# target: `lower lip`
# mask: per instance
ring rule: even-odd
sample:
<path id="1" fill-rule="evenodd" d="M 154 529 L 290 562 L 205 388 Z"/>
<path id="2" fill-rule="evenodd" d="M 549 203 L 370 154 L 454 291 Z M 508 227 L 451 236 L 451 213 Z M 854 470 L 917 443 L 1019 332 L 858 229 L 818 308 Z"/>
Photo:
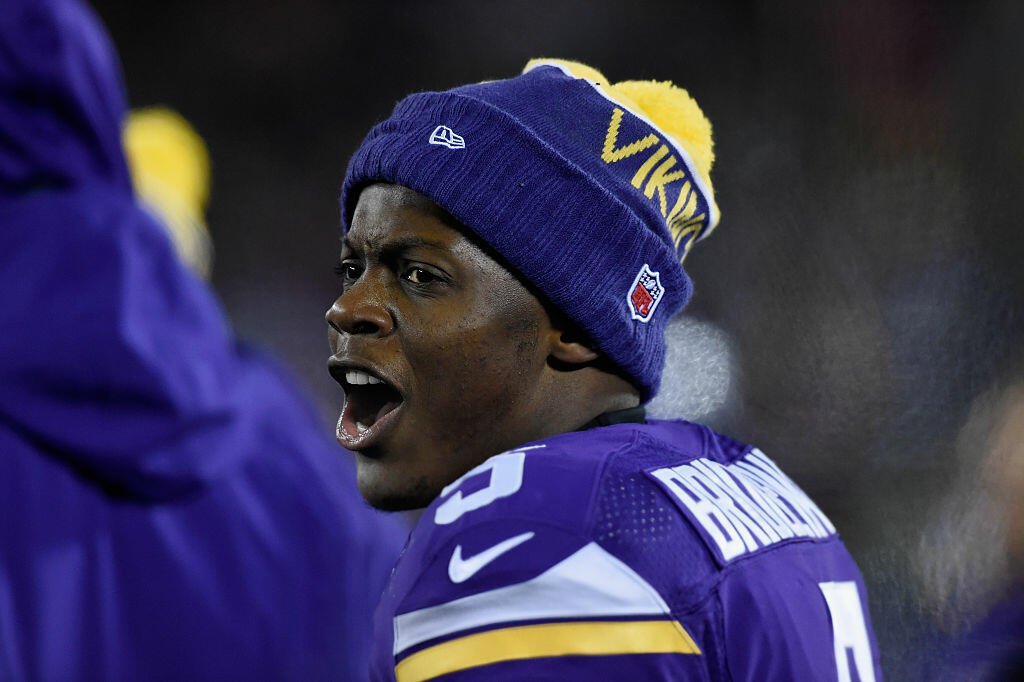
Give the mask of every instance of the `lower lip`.
<path id="1" fill-rule="evenodd" d="M 343 404 L 336 429 L 336 438 L 341 446 L 350 450 L 361 450 L 369 447 L 381 440 L 394 425 L 400 412 L 404 407 L 404 401 L 370 426 L 353 437 L 343 428 L 342 423 L 347 405 Z"/>

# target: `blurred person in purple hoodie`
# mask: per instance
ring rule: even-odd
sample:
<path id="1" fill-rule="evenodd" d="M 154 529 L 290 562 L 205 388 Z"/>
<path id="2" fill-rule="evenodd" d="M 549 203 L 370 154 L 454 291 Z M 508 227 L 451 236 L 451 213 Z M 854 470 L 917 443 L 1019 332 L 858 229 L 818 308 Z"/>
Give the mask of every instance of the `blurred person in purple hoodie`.
<path id="1" fill-rule="evenodd" d="M 0 680 L 298 680 L 366 678 L 371 613 L 406 533 L 399 522 L 370 511 L 355 493 L 354 474 L 301 394 L 274 362 L 237 342 L 208 286 L 181 263 L 166 230 L 136 198 L 120 139 L 126 103 L 116 54 L 93 12 L 76 0 L 8 0 L 0 12 L 0 382 Z"/>

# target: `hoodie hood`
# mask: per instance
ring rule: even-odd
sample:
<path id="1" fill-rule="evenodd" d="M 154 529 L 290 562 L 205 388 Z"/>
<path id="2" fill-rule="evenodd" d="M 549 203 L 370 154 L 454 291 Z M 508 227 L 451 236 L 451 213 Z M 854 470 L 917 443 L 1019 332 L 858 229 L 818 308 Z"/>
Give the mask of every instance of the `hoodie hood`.
<path id="1" fill-rule="evenodd" d="M 76 2 L 60 2 L 49 0 L 6 0 L 0 16 L 0 189 L 4 201 L 26 192 L 104 183 L 129 195 L 132 190 L 120 143 L 120 127 L 126 106 L 117 58 L 106 34 L 88 7 Z"/>
<path id="2" fill-rule="evenodd" d="M 120 142 L 125 103 L 116 53 L 90 9 L 73 0 L 5 0 L 0 16 L 0 291 L 4 292 L 0 316 L 0 425 L 102 486 L 139 498 L 168 498 L 195 493 L 248 452 L 255 420 L 272 418 L 259 408 L 261 392 L 278 380 L 257 369 L 236 346 L 217 303 L 204 284 L 183 267 L 162 227 L 135 200 Z"/>

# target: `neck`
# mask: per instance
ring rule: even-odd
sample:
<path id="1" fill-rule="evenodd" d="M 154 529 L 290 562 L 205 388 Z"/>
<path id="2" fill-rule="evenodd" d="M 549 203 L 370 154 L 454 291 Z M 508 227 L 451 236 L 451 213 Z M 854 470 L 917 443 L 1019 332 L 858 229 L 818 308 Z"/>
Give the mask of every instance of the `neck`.
<path id="1" fill-rule="evenodd" d="M 644 423 L 646 420 L 646 412 L 644 406 L 637 406 L 635 407 L 615 410 L 604 412 L 577 429 L 577 431 L 582 431 L 598 427 L 627 423 Z"/>
<path id="2" fill-rule="evenodd" d="M 541 408 L 542 420 L 546 436 L 578 430 L 604 413 L 638 407 L 641 403 L 639 391 L 620 376 L 590 368 L 585 368 L 574 372 L 561 374 L 545 393 Z"/>

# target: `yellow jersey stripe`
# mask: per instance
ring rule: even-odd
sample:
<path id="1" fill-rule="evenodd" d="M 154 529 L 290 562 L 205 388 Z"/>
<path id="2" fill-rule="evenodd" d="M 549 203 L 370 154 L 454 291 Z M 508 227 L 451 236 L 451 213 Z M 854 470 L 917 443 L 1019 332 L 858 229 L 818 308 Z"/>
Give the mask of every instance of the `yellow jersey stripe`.
<path id="1" fill-rule="evenodd" d="M 605 655 L 663 653 L 700 654 L 700 650 L 679 622 L 668 620 L 637 621 L 549 623 L 505 628 L 477 633 L 444 642 L 415 653 L 398 663 L 395 670 L 397 682 L 419 682 L 456 671 L 503 661 L 545 657 L 576 655 Z"/>
<path id="2" fill-rule="evenodd" d="M 619 617 L 629 617 L 638 620 L 664 619 L 670 616 L 671 610 L 653 587 L 627 565 L 594 542 L 590 542 L 570 556 L 530 580 L 462 597 L 437 605 L 398 615 L 393 619 L 394 635 L 393 654 L 398 658 L 411 648 L 429 642 L 456 637 L 471 629 L 506 627 L 523 622 L 609 621 Z"/>

